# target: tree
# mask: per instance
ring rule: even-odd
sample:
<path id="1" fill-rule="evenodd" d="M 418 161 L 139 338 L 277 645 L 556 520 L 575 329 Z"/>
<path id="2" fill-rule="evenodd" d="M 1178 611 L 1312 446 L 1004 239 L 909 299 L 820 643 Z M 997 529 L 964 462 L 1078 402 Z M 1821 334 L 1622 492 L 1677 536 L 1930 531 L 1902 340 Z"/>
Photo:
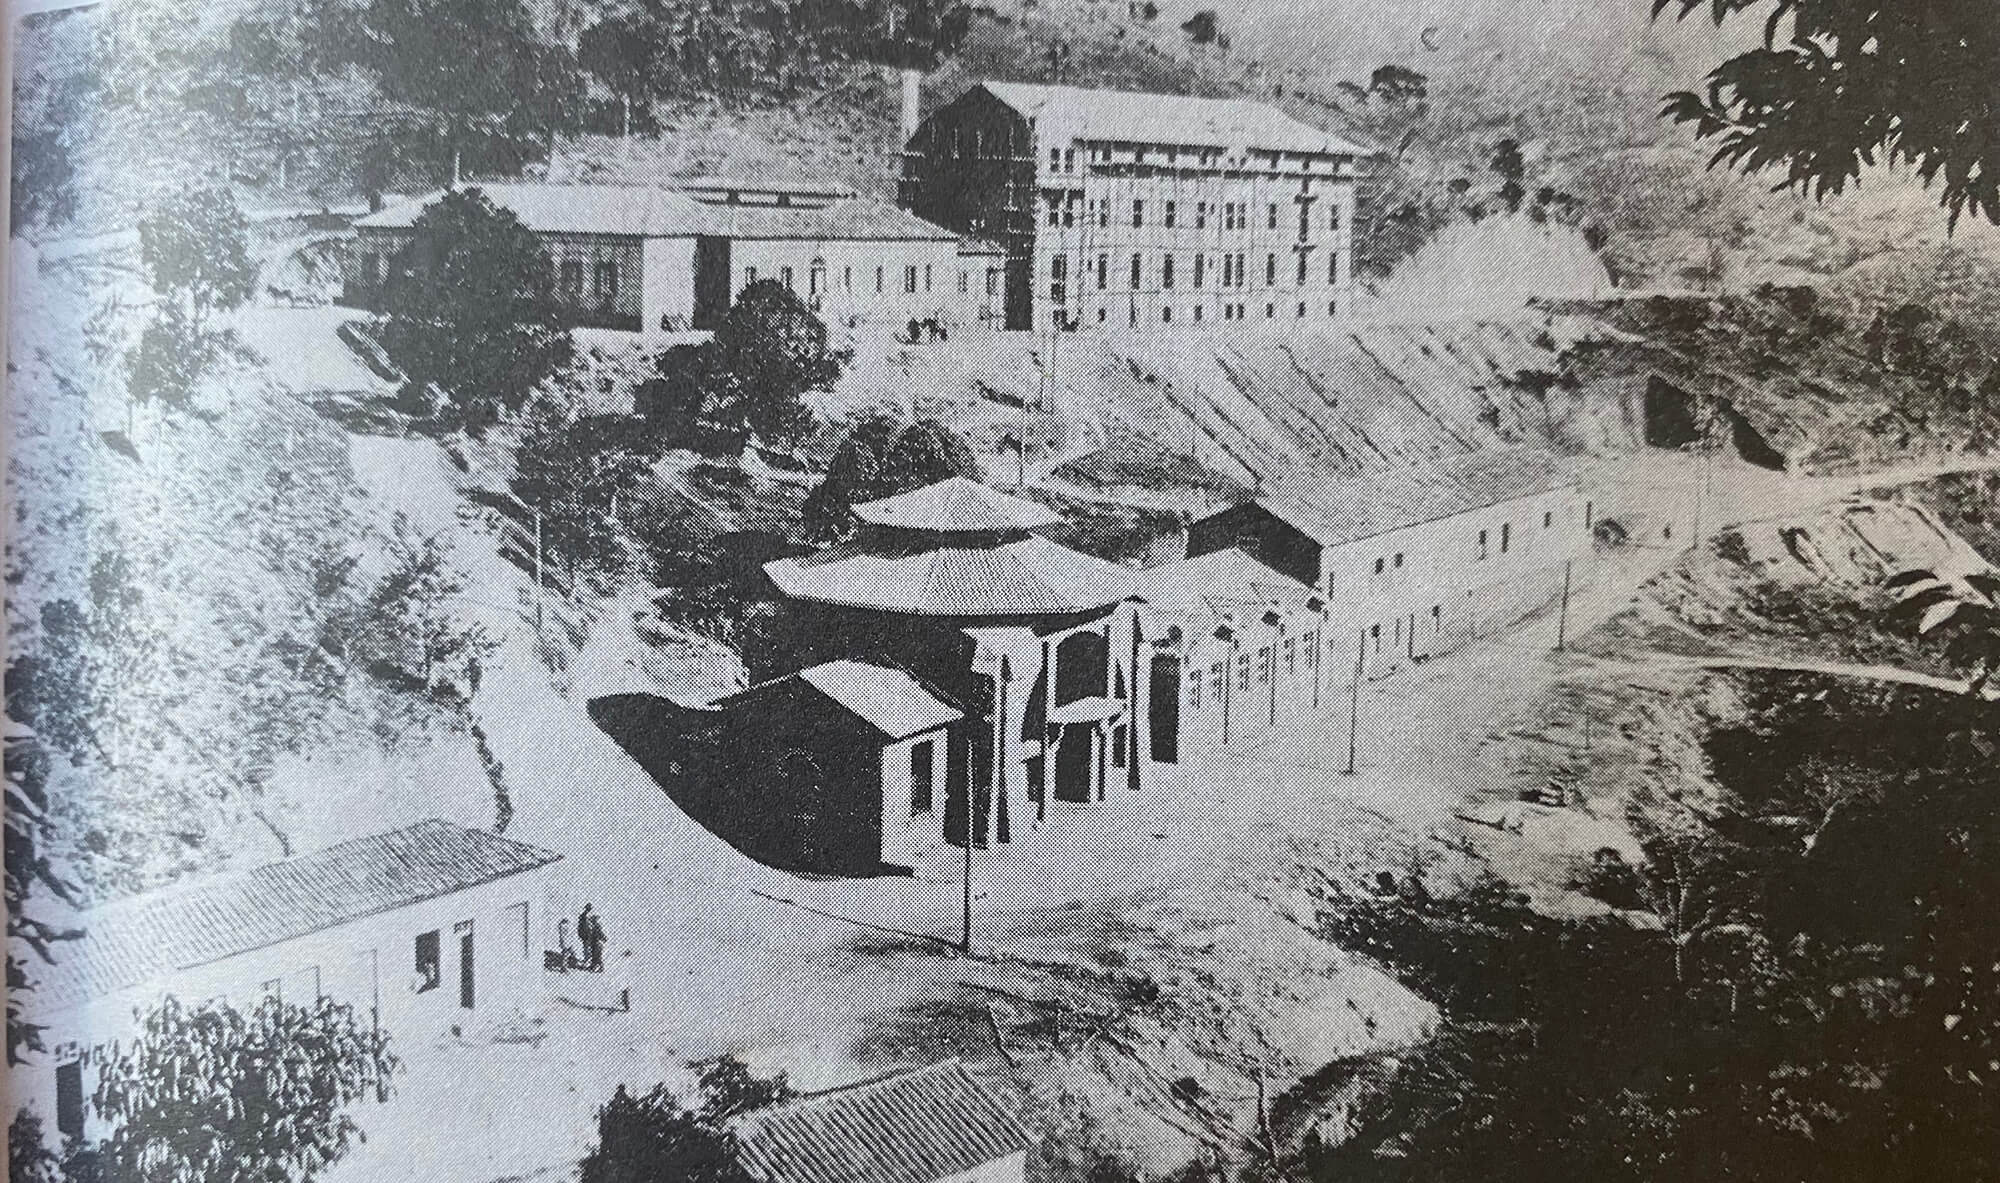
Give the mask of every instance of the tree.
<path id="1" fill-rule="evenodd" d="M 1974 572 L 1956 580 L 1928 570 L 1913 570 L 1893 576 L 1887 584 L 1897 596 L 1900 609 L 1915 619 L 1919 634 L 1948 633 L 1944 655 L 1969 673 L 1968 691 L 1982 697 L 2000 674 L 2000 577 L 1988 572 Z"/>
<path id="2" fill-rule="evenodd" d="M 753 438 L 769 445 L 783 445 L 809 417 L 802 396 L 808 391 L 829 389 L 842 373 L 849 354 L 831 349 L 825 325 L 792 291 L 774 280 L 759 280 L 744 289 L 709 343 L 671 347 L 655 361 L 655 373 L 635 394 L 635 407 L 664 446 L 691 446 L 714 455 L 738 454 Z"/>
<path id="3" fill-rule="evenodd" d="M 381 1031 L 359 1025 L 350 1006 L 323 998 L 305 1007 L 266 997 L 247 1016 L 218 1000 L 191 1006 L 169 996 L 143 1016 L 138 1036 L 114 1049 L 102 1066 L 93 1102 L 100 1116 L 114 1125 L 111 1135 L 91 1150 L 108 1179 L 224 1183 L 272 1183 L 275 1179 L 309 1183 L 343 1157 L 360 1128 L 344 1110 L 357 1099 L 384 1095 L 398 1063 Z"/>
<path id="4" fill-rule="evenodd" d="M 1498 195 L 1511 212 L 1518 212 L 1526 196 L 1524 184 L 1525 174 L 1525 163 L 1519 142 L 1509 136 L 1496 144 L 1491 157 L 1491 168 L 1503 181 Z"/>
<path id="5" fill-rule="evenodd" d="M 17 85 L 10 164 L 10 233 L 17 236 L 36 226 L 59 227 L 74 217 L 77 197 L 75 166 L 69 150 L 69 137 L 74 134 L 79 118 L 76 85 L 66 84 L 35 86 Z"/>
<path id="6" fill-rule="evenodd" d="M 843 535 L 851 525 L 850 505 L 905 492 L 954 476 L 981 479 L 977 463 L 964 439 L 938 421 L 924 418 L 906 425 L 886 413 L 874 412 L 860 417 L 834 454 L 825 478 L 808 496 L 802 508 L 803 524 L 808 537 L 825 540 Z"/>
<path id="7" fill-rule="evenodd" d="M 1427 98 L 1429 78 L 1421 73 L 1396 64 L 1384 64 L 1372 73 L 1367 90 L 1368 95 L 1396 105 L 1422 102 Z"/>
<path id="8" fill-rule="evenodd" d="M 247 222 L 228 189 L 179 189 L 153 208 L 139 223 L 141 255 L 155 291 L 178 308 L 195 334 L 205 333 L 210 315 L 240 306 L 254 293 L 258 270 L 248 251 Z"/>
<path id="9" fill-rule="evenodd" d="M 46 1146 L 41 1118 L 34 1112 L 22 1107 L 10 1123 L 7 1136 L 9 1171 L 7 1177 L 10 1183 L 60 1183 L 62 1176 L 60 1157 Z"/>
<path id="10" fill-rule="evenodd" d="M 47 857 L 45 847 L 55 831 L 49 817 L 50 798 L 47 789 L 47 763 L 52 756 L 33 733 L 17 732 L 5 737 L 4 867 L 9 946 L 6 965 L 7 997 L 7 1062 L 11 1066 L 24 1062 L 23 1052 L 43 1050 L 41 1027 L 25 1018 L 23 993 L 33 987 L 25 964 L 16 954 L 21 949 L 32 951 L 43 963 L 53 963 L 56 943 L 82 937 L 81 930 L 61 928 L 28 915 L 29 898 L 40 887 L 75 907 L 79 904 L 68 883 Z M 9 668 L 7 694 L 10 715 L 15 713 L 18 682 Z"/>
<path id="11" fill-rule="evenodd" d="M 582 69 L 602 84 L 622 107 L 621 135 L 631 136 L 634 107 L 646 110 L 655 100 L 665 97 L 668 53 L 661 24 L 649 8 L 631 12 L 615 13 L 585 29 L 579 37 L 578 60 Z"/>
<path id="12" fill-rule="evenodd" d="M 2000 140 L 1965 130 L 1990 127 L 1996 102 L 1994 62 L 2000 60 L 2000 24 L 1987 0 L 1653 0 L 1654 18 L 1672 9 L 1679 20 L 1706 11 L 1718 25 L 1751 12 L 1765 18 L 1761 44 L 1728 59 L 1706 75 L 1704 93 L 1679 92 L 1666 96 L 1661 116 L 1693 127 L 1697 139 L 1717 144 L 1710 163 L 1749 173 L 1780 171 L 1784 187 L 1821 200 L 1859 182 L 1864 167 L 1910 164 L 1926 185 L 1942 178 L 1941 202 L 1954 224 L 1965 211 L 2000 223 Z"/>
<path id="13" fill-rule="evenodd" d="M 558 408 L 533 416 L 517 449 L 513 493 L 541 513 L 544 552 L 563 569 L 572 585 L 581 577 L 611 575 L 629 566 L 626 538 L 619 524 L 619 504 L 649 473 L 650 457 L 633 446 L 642 436 L 629 416 L 588 414 L 571 420 Z"/>
<path id="14" fill-rule="evenodd" d="M 699 1100 L 692 1108 L 664 1083 L 635 1098 L 620 1084 L 598 1114 L 599 1141 L 580 1164 L 580 1183 L 748 1183 L 749 1177 L 737 1161 L 729 1120 L 741 1113 L 782 1101 L 793 1094 L 784 1076 L 757 1078 L 731 1056 L 689 1065 L 697 1071 Z"/>
<path id="15" fill-rule="evenodd" d="M 1216 42 L 1220 34 L 1216 13 L 1212 10 L 1200 10 L 1180 26 L 1195 45 L 1206 45 Z"/>
<path id="16" fill-rule="evenodd" d="M 494 206 L 479 189 L 449 192 L 416 219 L 411 242 L 398 257 L 385 294 L 386 314 L 376 322 L 383 349 L 406 376 L 405 398 L 431 409 L 439 424 L 476 436 L 522 407 L 534 389 L 572 359 L 573 345 L 552 290 L 550 275 L 536 238 L 511 212 Z"/>

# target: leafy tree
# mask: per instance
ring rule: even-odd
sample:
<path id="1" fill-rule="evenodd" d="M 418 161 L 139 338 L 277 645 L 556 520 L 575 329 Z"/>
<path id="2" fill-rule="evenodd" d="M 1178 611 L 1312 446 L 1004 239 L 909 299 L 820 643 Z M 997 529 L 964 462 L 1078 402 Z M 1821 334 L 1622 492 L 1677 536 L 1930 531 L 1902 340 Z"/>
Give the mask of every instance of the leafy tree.
<path id="1" fill-rule="evenodd" d="M 352 587 L 355 563 L 348 559 L 329 566 L 317 592 L 341 606 L 321 624 L 321 649 L 383 685 L 422 698 L 456 717 L 464 714 L 477 688 L 481 666 L 498 645 L 479 624 L 462 622 L 457 602 L 466 587 L 463 575 L 451 566 L 443 544 L 414 530 L 400 513 L 385 546 L 390 567 L 371 586 Z"/>
<path id="2" fill-rule="evenodd" d="M 257 268 L 249 253 L 246 220 L 228 189 L 177 189 L 139 221 L 141 256 L 156 292 L 178 307 L 195 333 L 205 332 L 210 315 L 242 305 L 255 290 Z"/>
<path id="3" fill-rule="evenodd" d="M 665 446 L 692 446 L 714 455 L 735 454 L 754 438 L 770 446 L 787 442 L 809 417 L 802 396 L 808 391 L 829 389 L 843 371 L 849 354 L 831 349 L 825 324 L 787 287 L 770 279 L 746 286 L 709 343 L 671 347 L 655 361 L 655 374 L 635 393 L 635 406 Z"/>
<path id="4" fill-rule="evenodd" d="M 905 425 L 887 413 L 873 412 L 860 417 L 836 451 L 823 481 L 809 494 L 802 508 L 804 529 L 810 538 L 827 539 L 844 535 L 851 524 L 849 507 L 856 503 L 907 492 L 953 476 L 981 479 L 977 463 L 964 439 L 938 421 L 924 418 Z"/>
<path id="5" fill-rule="evenodd" d="M 650 8 L 613 14 L 585 29 L 579 36 L 578 61 L 583 70 L 603 85 L 622 108 L 621 134 L 630 137 L 635 106 L 644 112 L 657 100 L 667 96 L 668 49 L 662 24 Z"/>
<path id="6" fill-rule="evenodd" d="M 905 69 L 932 70 L 960 48 L 970 30 L 973 8 L 959 0 L 838 0 L 822 7 L 815 17 L 831 49 L 862 60 Z"/>
<path id="7" fill-rule="evenodd" d="M 81 937 L 81 930 L 61 928 L 29 915 L 29 899 L 38 887 L 75 906 L 78 902 L 68 882 L 48 859 L 46 847 L 55 830 L 49 816 L 50 801 L 47 786 L 47 763 L 51 756 L 36 735 L 18 732 L 5 738 L 4 864 L 9 946 L 7 956 L 7 1061 L 10 1066 L 23 1063 L 23 1052 L 43 1050 L 41 1027 L 25 1018 L 23 994 L 33 987 L 25 964 L 16 951 L 32 951 L 43 963 L 53 963 L 56 943 Z M 7 691 L 10 715 L 14 714 L 17 683 L 10 667 Z"/>
<path id="8" fill-rule="evenodd" d="M 580 1183 L 747 1183 L 749 1177 L 738 1162 L 729 1122 L 736 1115 L 786 1099 L 793 1094 L 783 1075 L 767 1079 L 754 1076 L 738 1060 L 726 1057 L 690 1065 L 698 1074 L 699 1102 L 691 1107 L 664 1083 L 635 1098 L 621 1084 L 598 1113 L 599 1141 L 581 1163 Z"/>
<path id="9" fill-rule="evenodd" d="M 629 416 L 587 415 L 572 419 L 553 408 L 531 418 L 518 447 L 512 489 L 516 496 L 541 512 L 544 553 L 567 575 L 570 583 L 587 576 L 609 576 L 631 565 L 624 531 L 620 528 L 619 503 L 649 475 L 650 457 L 634 446 L 642 437 Z"/>
<path id="10" fill-rule="evenodd" d="M 405 395 L 411 402 L 430 405 L 439 424 L 477 436 L 524 405 L 532 391 L 571 359 L 574 347 L 551 288 L 551 277 L 535 236 L 509 211 L 497 207 L 477 188 L 448 193 L 416 219 L 410 244 L 399 257 L 385 294 L 386 313 L 376 324 L 384 350 L 407 377 Z"/>
<path id="11" fill-rule="evenodd" d="M 62 1164 L 60 1158 L 46 1146 L 41 1118 L 31 1110 L 24 1108 L 18 1110 L 8 1129 L 8 1183 L 62 1183 Z"/>
<path id="12" fill-rule="evenodd" d="M 1662 116 L 1693 127 L 1697 138 L 1717 144 L 1711 163 L 1750 173 L 1781 171 L 1784 187 L 1822 199 L 1859 182 L 1863 168 L 1878 164 L 1910 164 L 1926 184 L 1942 178 L 1941 202 L 1954 222 L 1966 211 L 2000 223 L 2000 147 L 1991 136 L 1968 134 L 1965 129 L 1990 127 L 1994 111 L 1993 63 L 2000 60 L 2000 21 L 1983 0 L 1654 0 L 1654 18 L 1672 10 L 1678 20 L 1706 11 L 1717 24 L 1753 14 L 1764 19 L 1762 43 L 1723 62 L 1706 76 L 1704 93 L 1680 92 L 1666 96 Z"/>
<path id="13" fill-rule="evenodd" d="M 69 151 L 69 140 L 78 123 L 77 87 L 62 84 L 33 86 L 24 83 L 16 85 L 10 167 L 10 233 L 17 236 L 36 226 L 59 228 L 75 215 L 77 194 L 75 164 Z"/>
<path id="14" fill-rule="evenodd" d="M 1524 182 L 1526 169 L 1521 147 L 1517 140 L 1510 137 L 1501 139 L 1495 146 L 1490 162 L 1492 170 L 1503 180 L 1499 196 L 1510 212 L 1518 212 L 1526 196 Z"/>
<path id="15" fill-rule="evenodd" d="M 398 1063 L 381 1031 L 360 1026 L 351 1007 L 324 998 L 306 1007 L 267 998 L 246 1015 L 217 1000 L 190 1007 L 169 996 L 143 1016 L 139 1036 L 115 1049 L 101 1070 L 93 1106 L 115 1129 L 93 1152 L 106 1177 L 113 1179 L 272 1183 L 275 1179 L 310 1183 L 344 1156 L 360 1128 L 344 1110 L 363 1097 L 383 1094 Z"/>
<path id="16" fill-rule="evenodd" d="M 1212 10 L 1200 10 L 1180 26 L 1195 45 L 1208 45 L 1217 41 L 1220 34 L 1216 13 Z"/>
<path id="17" fill-rule="evenodd" d="M 1372 73 L 1367 90 L 1369 96 L 1396 105 L 1418 103 L 1427 99 L 1429 78 L 1421 73 L 1396 64 L 1384 64 Z"/>

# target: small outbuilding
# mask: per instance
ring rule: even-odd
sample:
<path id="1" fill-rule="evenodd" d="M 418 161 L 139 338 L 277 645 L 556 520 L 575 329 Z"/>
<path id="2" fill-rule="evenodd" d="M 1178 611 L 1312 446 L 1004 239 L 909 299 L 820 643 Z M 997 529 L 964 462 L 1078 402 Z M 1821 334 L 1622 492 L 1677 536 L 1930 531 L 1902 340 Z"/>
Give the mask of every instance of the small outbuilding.
<path id="1" fill-rule="evenodd" d="M 739 1163 L 760 1183 L 1022 1183 L 1026 1157 L 1033 1140 L 1010 1106 L 955 1059 L 839 1089 L 806 1096 L 739 1117 L 733 1124 Z"/>
<path id="2" fill-rule="evenodd" d="M 947 768 L 948 728 L 965 716 L 902 670 L 855 660 L 835 660 L 749 687 L 718 702 L 737 802 L 729 809 L 753 856 L 803 869 L 854 874 L 909 869 L 915 844 L 936 838 Z"/>

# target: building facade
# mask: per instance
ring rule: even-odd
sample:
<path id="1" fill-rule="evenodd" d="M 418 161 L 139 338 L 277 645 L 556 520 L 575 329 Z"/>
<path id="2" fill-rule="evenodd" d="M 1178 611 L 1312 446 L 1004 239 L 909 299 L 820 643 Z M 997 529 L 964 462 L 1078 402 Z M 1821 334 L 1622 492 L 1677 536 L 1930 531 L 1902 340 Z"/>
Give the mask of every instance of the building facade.
<path id="1" fill-rule="evenodd" d="M 217 998 L 246 1013 L 267 997 L 305 1004 L 327 997 L 352 1006 L 360 1023 L 387 1031 L 398 1041 L 424 1041 L 465 1026 L 511 1015 L 539 1003 L 548 923 L 544 913 L 550 869 L 562 856 L 490 833 L 432 820 L 216 880 L 127 899 L 80 915 L 84 938 L 66 945 L 25 998 L 31 1021 L 44 1025 L 47 1053 L 15 1071 L 19 1097 L 66 1137 L 100 1133 L 86 1109 L 104 1048 L 135 1035 L 138 1014 L 170 995 L 190 1005 Z"/>
<path id="2" fill-rule="evenodd" d="M 1415 469 L 1319 484 L 1246 502 L 1193 522 L 1189 530 L 1191 555 L 1237 548 L 1317 591 L 1330 606 L 1325 661 L 1335 670 L 1358 665 L 1370 676 L 1442 654 L 1525 616 L 1560 595 L 1571 562 L 1590 553 L 1595 506 L 1554 458 L 1523 449 L 1480 453 Z"/>
<path id="3" fill-rule="evenodd" d="M 959 236 L 891 205 L 825 186 L 748 184 L 714 180 L 689 183 L 685 190 L 631 186 L 500 183 L 469 186 L 512 213 L 539 239 L 550 288 L 577 325 L 649 332 L 714 328 L 742 288 L 761 278 L 782 282 L 829 322 L 851 325 L 935 320 L 953 326 L 979 323 L 987 262 L 974 245 L 962 253 Z M 415 222 L 442 194 L 402 202 L 357 221 L 343 277 L 342 303 L 379 312 L 392 274 L 418 264 L 408 253 Z"/>
<path id="4" fill-rule="evenodd" d="M 986 81 L 926 118 L 906 147 L 899 200 L 924 219 L 1004 245 L 1004 324 L 1009 329 L 1281 327 L 1339 319 L 1349 312 L 1352 292 L 1352 237 L 1357 169 L 1367 150 L 1254 101 L 1211 99 Z"/>

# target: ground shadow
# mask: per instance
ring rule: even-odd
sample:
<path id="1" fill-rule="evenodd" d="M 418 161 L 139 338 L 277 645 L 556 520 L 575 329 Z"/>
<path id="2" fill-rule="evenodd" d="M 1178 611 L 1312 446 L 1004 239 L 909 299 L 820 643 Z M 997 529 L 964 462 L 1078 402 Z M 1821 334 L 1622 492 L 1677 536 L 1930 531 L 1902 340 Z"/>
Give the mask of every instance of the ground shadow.
<path id="1" fill-rule="evenodd" d="M 769 804 L 739 790 L 720 745 L 719 728 L 713 711 L 684 706 L 662 697 L 641 693 L 604 695 L 589 702 L 586 710 L 596 725 L 644 769 L 684 813 L 747 857 L 774 869 L 816 877 L 827 875 L 829 870 L 800 861 L 797 841 L 789 839 L 784 818 L 773 817 Z"/>

